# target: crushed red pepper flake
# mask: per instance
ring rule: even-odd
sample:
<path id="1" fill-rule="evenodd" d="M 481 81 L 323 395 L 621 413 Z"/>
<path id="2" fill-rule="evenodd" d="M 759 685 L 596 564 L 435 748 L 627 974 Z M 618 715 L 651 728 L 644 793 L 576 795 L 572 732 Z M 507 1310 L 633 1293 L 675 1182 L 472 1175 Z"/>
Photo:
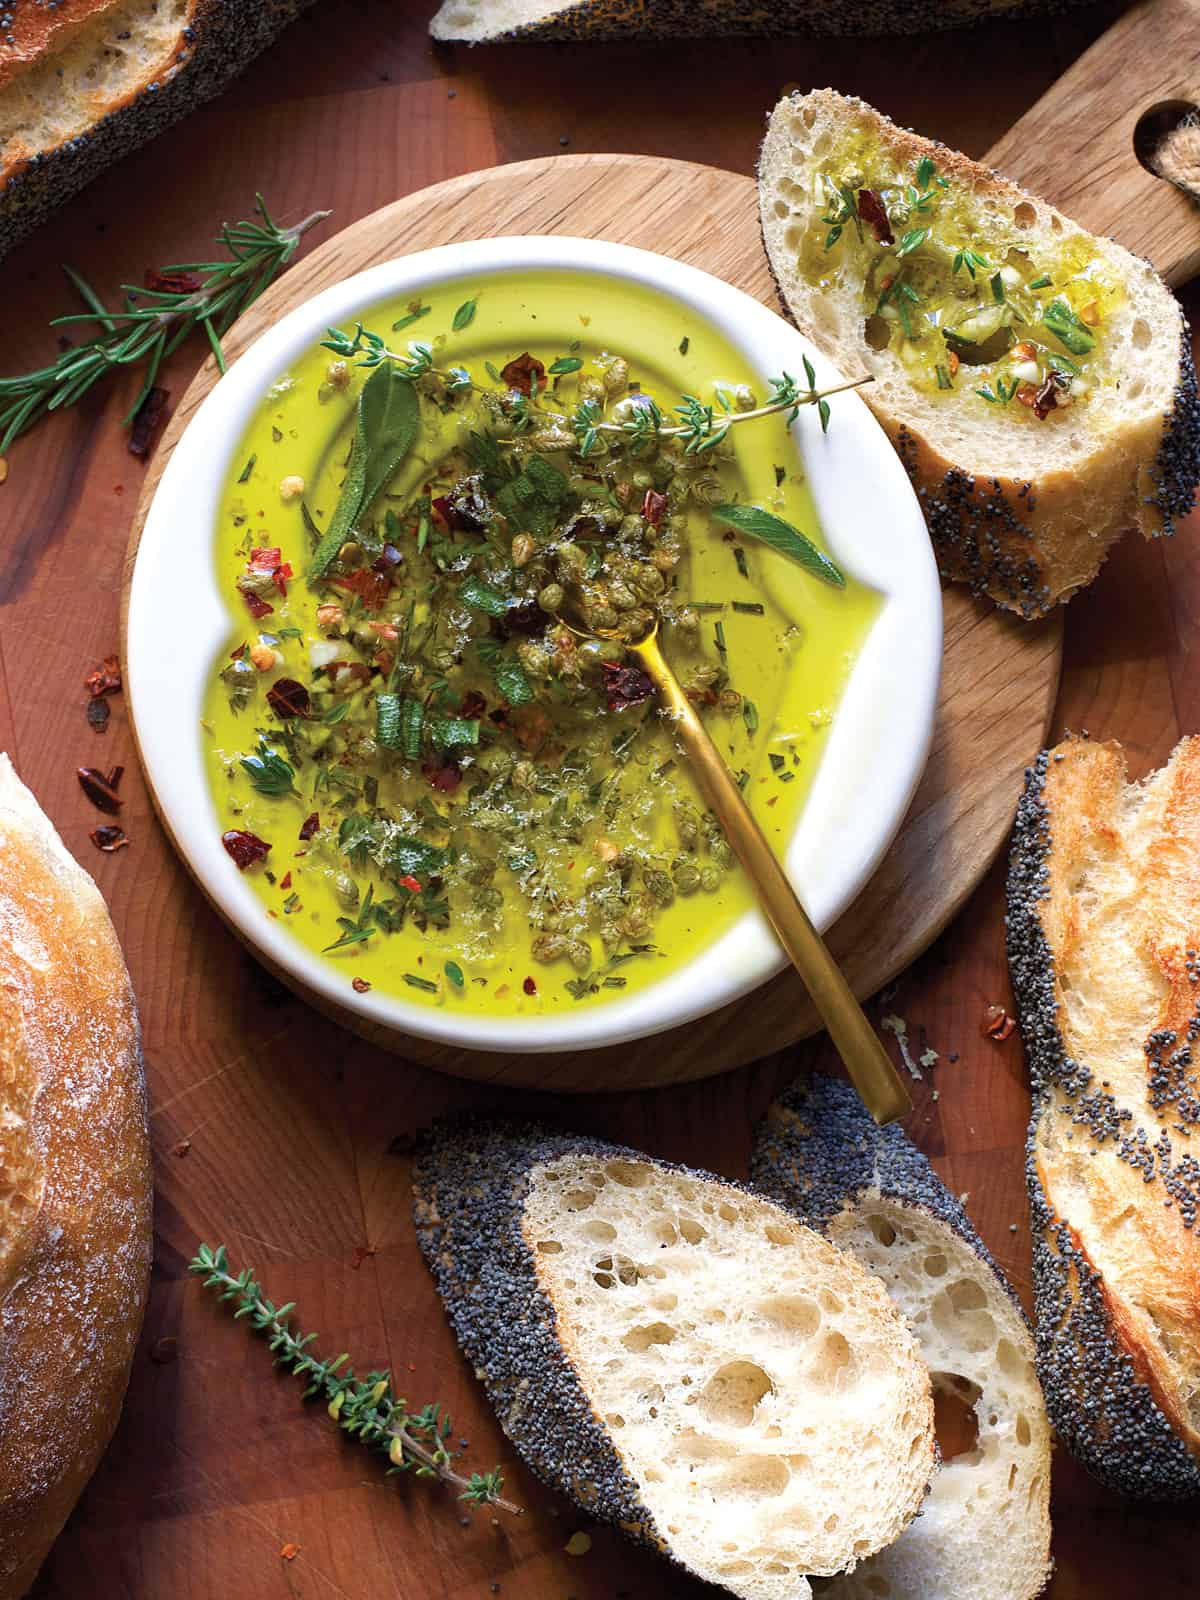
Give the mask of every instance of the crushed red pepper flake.
<path id="1" fill-rule="evenodd" d="M 97 769 L 89 767 L 78 767 L 77 772 L 77 779 L 85 795 L 98 810 L 110 815 L 116 815 L 119 811 L 122 803 L 116 793 L 116 783 L 111 780 L 112 774 L 106 775 Z M 122 769 L 114 767 L 113 772 L 118 783 Z"/>
<path id="2" fill-rule="evenodd" d="M 369 1244 L 364 1246 L 356 1246 L 352 1253 L 350 1265 L 353 1270 L 359 1270 L 365 1260 L 377 1254 L 377 1247 Z"/>
<path id="3" fill-rule="evenodd" d="M 536 996 L 537 992 L 537 985 L 535 979 L 530 975 L 523 980 L 522 988 L 524 993 L 529 996 Z"/>
<path id="4" fill-rule="evenodd" d="M 302 1550 L 302 1546 L 294 1542 L 287 1542 L 281 1548 L 279 1554 L 282 1559 L 289 1562 L 293 1561 Z"/>
<path id="5" fill-rule="evenodd" d="M 370 982 L 356 975 L 352 980 L 352 987 L 358 994 L 369 992 L 372 986 Z"/>
<path id="6" fill-rule="evenodd" d="M 858 192 L 858 211 L 860 216 L 872 229 L 878 242 L 884 245 L 891 245 L 894 240 L 889 218 L 880 196 L 874 189 L 862 188 Z"/>
<path id="7" fill-rule="evenodd" d="M 649 699 L 653 692 L 652 680 L 640 669 L 604 660 L 601 664 L 608 710 L 620 711 Z"/>
<path id="8" fill-rule="evenodd" d="M 278 886 L 281 890 L 285 891 L 291 888 L 292 884 L 292 877 L 290 869 L 280 881 Z"/>
<path id="9" fill-rule="evenodd" d="M 189 1152 L 191 1148 L 191 1139 L 184 1139 L 177 1142 L 171 1149 L 171 1153 L 177 1157 L 185 1157 Z"/>
<path id="10" fill-rule="evenodd" d="M 84 685 L 92 699 L 120 692 L 122 687 L 122 678 L 118 656 L 109 655 L 85 677 Z"/>
<path id="11" fill-rule="evenodd" d="M 996 1042 L 1002 1042 L 1011 1036 L 1016 1027 L 1016 1022 L 1001 1005 L 993 1004 L 986 1007 L 981 1032 Z"/>
<path id="12" fill-rule="evenodd" d="M 667 507 L 667 496 L 652 489 L 646 490 L 641 513 L 644 520 L 654 527 L 660 526 Z"/>
<path id="13" fill-rule="evenodd" d="M 130 841 L 126 833 L 121 827 L 114 825 L 103 825 L 90 833 L 89 837 L 96 848 L 105 853 L 112 853 L 128 845 Z"/>
<path id="14" fill-rule="evenodd" d="M 509 389 L 518 391 L 527 396 L 531 395 L 535 378 L 539 392 L 543 389 L 546 375 L 544 364 L 527 351 L 509 361 L 501 370 L 501 379 Z"/>
<path id="15" fill-rule="evenodd" d="M 222 834 L 222 844 L 240 870 L 244 871 L 253 864 L 266 858 L 272 846 L 251 832 L 244 830 L 230 830 Z"/>
<path id="16" fill-rule="evenodd" d="M 319 830 L 319 812 L 313 811 L 302 824 L 298 836 L 301 841 L 310 841 Z"/>
<path id="17" fill-rule="evenodd" d="M 203 286 L 201 278 L 196 273 L 184 270 L 166 271 L 150 267 L 145 270 L 143 282 L 146 289 L 169 294 L 185 294 L 195 292 Z"/>
<path id="18" fill-rule="evenodd" d="M 307 719 L 311 716 L 311 698 L 308 689 L 296 680 L 285 677 L 275 681 L 267 691 L 266 699 L 269 707 L 280 720 Z"/>

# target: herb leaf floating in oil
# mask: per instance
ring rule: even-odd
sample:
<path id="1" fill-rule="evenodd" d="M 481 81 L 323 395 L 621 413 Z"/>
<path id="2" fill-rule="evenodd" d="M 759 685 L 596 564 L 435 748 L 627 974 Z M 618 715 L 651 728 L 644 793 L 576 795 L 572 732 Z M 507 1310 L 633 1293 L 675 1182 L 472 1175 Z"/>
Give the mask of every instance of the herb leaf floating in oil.
<path id="1" fill-rule="evenodd" d="M 331 1418 L 347 1435 L 389 1459 L 388 1474 L 412 1471 L 419 1477 L 437 1479 L 457 1490 L 459 1499 L 478 1506 L 493 1506 L 519 1516 L 523 1509 L 503 1497 L 504 1479 L 500 1468 L 466 1477 L 455 1469 L 447 1442 L 453 1431 L 451 1420 L 439 1404 L 429 1404 L 419 1411 L 410 1410 L 407 1400 L 393 1392 L 390 1373 L 372 1372 L 357 1379 L 345 1353 L 326 1361 L 311 1348 L 315 1335 L 296 1335 L 289 1324 L 294 1302 L 277 1307 L 265 1297 L 251 1267 L 232 1274 L 224 1244 L 213 1248 L 202 1242 L 187 1269 L 234 1308 L 233 1315 L 264 1336 L 277 1365 L 308 1383 L 303 1398 L 321 1397 Z"/>
<path id="2" fill-rule="evenodd" d="M 845 588 L 846 580 L 840 568 L 800 531 L 779 517 L 756 506 L 737 504 L 720 504 L 712 508 L 713 518 L 748 536 L 760 540 L 796 562 L 812 575 L 838 588 Z"/>
<path id="3" fill-rule="evenodd" d="M 309 573 L 310 581 L 321 578 L 337 555 L 359 517 L 365 513 L 406 457 L 415 439 L 419 422 L 419 402 L 413 383 L 401 370 L 389 363 L 379 365 L 367 379 L 357 401 L 355 433 L 346 478 L 330 524 L 313 555 Z"/>
<path id="4" fill-rule="evenodd" d="M 64 268 L 88 310 L 52 320 L 51 327 L 95 323 L 98 331 L 62 351 L 51 364 L 21 376 L 0 379 L 0 455 L 44 414 L 75 404 L 99 380 L 122 368 L 145 368 L 145 377 L 124 423 L 128 427 L 155 385 L 161 363 L 196 329 L 203 330 L 222 373 L 225 369 L 220 340 L 233 323 L 291 261 L 304 234 L 331 213 L 319 210 L 290 228 L 281 228 L 273 221 L 260 194 L 256 199 L 257 220 L 223 225 L 217 242 L 228 251 L 228 259 L 175 265 L 147 273 L 146 285 L 124 285 L 125 304 L 110 311 L 80 276 Z"/>

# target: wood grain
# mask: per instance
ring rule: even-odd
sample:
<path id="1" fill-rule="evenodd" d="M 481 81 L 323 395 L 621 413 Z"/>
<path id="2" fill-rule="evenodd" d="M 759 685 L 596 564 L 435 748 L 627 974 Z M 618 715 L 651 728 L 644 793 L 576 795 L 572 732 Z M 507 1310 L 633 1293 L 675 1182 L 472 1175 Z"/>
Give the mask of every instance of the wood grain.
<path id="1" fill-rule="evenodd" d="M 909 815 L 872 883 L 830 933 L 829 942 L 860 998 L 874 993 L 925 950 L 974 889 L 1011 826 L 1021 773 L 1043 741 L 1056 692 L 1061 648 L 1061 617 L 1030 628 L 956 590 L 946 594 L 943 682 L 930 760 Z M 387 206 L 329 240 L 278 282 L 240 322 L 226 343 L 232 360 L 286 312 L 334 282 L 393 257 L 441 244 L 488 235 L 552 233 L 604 238 L 657 250 L 715 274 L 772 305 L 776 300 L 757 232 L 757 202 L 753 180 L 694 164 L 631 156 L 561 156 L 452 179 Z M 560 1092 L 651 1087 L 720 1073 L 817 1030 L 818 1017 L 797 974 L 789 970 L 769 985 L 696 1023 L 639 1041 L 594 1051 L 525 1056 L 466 1050 L 395 1034 L 296 987 L 314 1006 L 381 1046 L 462 1077 L 511 1086 L 551 1087 Z M 150 465 L 134 522 L 129 555 L 130 573 L 145 516 L 174 447 L 219 375 L 211 360 L 187 390 Z"/>
<path id="2" fill-rule="evenodd" d="M 37 1600 L 414 1600 L 700 1599 L 709 1595 L 604 1529 L 581 1560 L 563 1549 L 579 1518 L 522 1474 L 454 1346 L 412 1239 L 402 1139 L 434 1116 L 468 1106 L 527 1113 L 743 1177 L 752 1125 L 775 1089 L 806 1068 L 835 1068 L 821 1037 L 731 1074 L 665 1090 L 565 1098 L 467 1085 L 388 1056 L 327 1022 L 269 978 L 206 907 L 158 828 L 136 769 L 123 700 L 102 738 L 85 725 L 82 676 L 116 644 L 123 558 L 144 469 L 127 454 L 119 423 L 132 398 L 132 379 L 45 423 L 15 446 L 0 497 L 0 738 L 72 847 L 103 887 L 129 960 L 142 1011 L 156 1169 L 157 1254 L 148 1320 L 118 1436 L 37 1585 Z M 424 29 L 433 7 L 324 0 L 229 94 L 98 181 L 0 266 L 0 344 L 5 372 L 41 365 L 55 349 L 48 318 L 74 308 L 58 267 L 70 261 L 108 295 L 152 264 L 202 257 L 221 218 L 245 215 L 257 187 L 288 220 L 332 203 L 338 228 L 413 190 L 492 164 L 572 151 L 623 151 L 705 162 L 749 174 L 768 110 L 786 84 L 859 92 L 892 116 L 981 157 L 1119 11 L 1115 0 L 1034 25 L 1014 22 L 926 38 L 431 51 Z M 908 1129 L 967 1207 L 998 1261 L 1027 1298 L 1030 1261 L 1021 1163 L 1028 1099 L 1019 1037 L 997 1046 L 979 1033 L 986 1005 L 1007 1002 L 999 863 L 942 935 L 885 1000 L 941 1058 L 920 1084 Z M 1200 527 L 1193 517 L 1170 545 L 1125 544 L 1065 614 L 1064 671 L 1052 731 L 1081 726 L 1126 741 L 1139 774 L 1163 760 L 1181 731 L 1200 728 Z M 303 1323 L 362 1367 L 391 1364 L 415 1401 L 445 1400 L 474 1467 L 502 1460 L 528 1516 L 498 1529 L 425 1484 L 385 1479 L 270 1367 L 268 1352 L 207 1299 L 184 1269 L 200 1238 L 226 1241 L 238 1263 L 256 1262 L 273 1298 L 298 1300 Z M 1054 1600 L 1099 1600 L 1144 1591 L 1159 1600 L 1194 1600 L 1194 1511 L 1125 1507 L 1058 1454 L 1054 1478 Z M 86 838 L 98 819 L 77 791 L 75 765 L 123 762 L 128 851 L 101 858 Z M 177 353 L 162 378 L 177 403 L 201 359 L 195 344 Z M 179 1340 L 174 1361 L 150 1358 L 164 1336 Z"/>
<path id="3" fill-rule="evenodd" d="M 1189 281 L 1200 272 L 1200 209 L 1195 200 L 1143 167 L 1135 153 L 1135 135 L 1142 117 L 1160 107 L 1200 107 L 1200 0 L 1142 0 L 1109 29 L 987 152 L 986 162 L 1034 192 L 1043 195 L 1095 233 L 1110 235 L 1152 263 L 1173 287 Z"/>

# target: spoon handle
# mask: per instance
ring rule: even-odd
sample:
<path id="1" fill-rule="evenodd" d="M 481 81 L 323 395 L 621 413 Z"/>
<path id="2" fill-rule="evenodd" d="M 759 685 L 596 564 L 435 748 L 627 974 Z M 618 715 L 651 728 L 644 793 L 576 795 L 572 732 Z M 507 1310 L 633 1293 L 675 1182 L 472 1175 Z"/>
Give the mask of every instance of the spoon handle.
<path id="1" fill-rule="evenodd" d="M 720 821 L 730 845 L 754 885 L 760 904 L 811 996 L 863 1102 L 878 1125 L 885 1125 L 912 1110 L 911 1096 L 842 973 L 807 914 L 722 757 L 704 727 L 663 654 L 655 634 L 628 648 L 648 674 L 687 754 L 699 790 Z"/>

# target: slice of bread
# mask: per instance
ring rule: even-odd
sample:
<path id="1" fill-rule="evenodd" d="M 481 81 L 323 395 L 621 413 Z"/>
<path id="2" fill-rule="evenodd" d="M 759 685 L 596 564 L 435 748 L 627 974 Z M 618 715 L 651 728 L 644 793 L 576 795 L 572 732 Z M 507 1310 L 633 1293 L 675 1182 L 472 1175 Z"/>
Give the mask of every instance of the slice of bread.
<path id="1" fill-rule="evenodd" d="M 429 29 L 437 40 L 478 42 L 512 40 L 651 38 L 707 34 L 776 36 L 789 30 L 817 34 L 912 33 L 964 26 L 1000 16 L 1030 15 L 1061 8 L 1062 0 L 906 0 L 740 0 L 444 0 Z"/>
<path id="2" fill-rule="evenodd" d="M 930 1380 L 911 1335 L 878 1281 L 770 1201 L 707 1174 L 661 1163 L 624 1148 L 526 1126 L 467 1122 L 436 1127 L 419 1150 L 414 1182 L 417 1232 L 460 1344 L 480 1375 L 507 1434 L 533 1470 L 595 1517 L 610 1522 L 744 1600 L 800 1600 L 811 1592 L 805 1575 L 839 1573 L 894 1541 L 920 1508 L 934 1464 Z"/>
<path id="3" fill-rule="evenodd" d="M 0 63 L 0 255 L 108 165 L 220 91 L 313 0 L 57 0 L 53 7 L 28 3 L 10 7 L 12 26 Z"/>
<path id="4" fill-rule="evenodd" d="M 879 1278 L 913 1330 L 932 1377 L 942 1461 L 922 1513 L 894 1544 L 823 1590 L 826 1600 L 1034 1600 L 1049 1579 L 1050 1430 L 1034 1364 L 1034 1343 L 1023 1311 L 963 1209 L 898 1126 L 877 1128 L 849 1083 L 820 1076 L 791 1088 L 757 1128 L 750 1169 L 753 1185 L 815 1227 Z"/>
<path id="5" fill-rule="evenodd" d="M 1200 738 L 1183 739 L 1164 768 L 1131 786 L 1121 746 L 1072 737 L 1042 755 L 1028 774 L 1013 841 L 1008 882 L 1008 958 L 1034 1092 L 1026 1166 L 1033 1221 L 1035 1313 L 1039 1366 L 1052 1422 L 1066 1445 L 1107 1485 L 1134 1497 L 1175 1500 L 1200 1496 L 1200 1151 L 1200 1088 L 1192 1052 L 1200 1027 Z"/>
<path id="6" fill-rule="evenodd" d="M 1042 614 L 1092 580 L 1116 539 L 1135 527 L 1148 537 L 1169 531 L 1191 509 L 1200 472 L 1200 414 L 1187 327 L 1178 303 L 1152 268 L 1112 241 L 1087 234 L 1050 205 L 965 157 L 897 127 L 867 104 L 827 89 L 784 98 L 772 113 L 758 168 L 763 238 L 781 295 L 795 322 L 850 377 L 867 371 L 876 381 L 861 391 L 895 444 L 922 502 L 942 574 L 1029 618 Z"/>

